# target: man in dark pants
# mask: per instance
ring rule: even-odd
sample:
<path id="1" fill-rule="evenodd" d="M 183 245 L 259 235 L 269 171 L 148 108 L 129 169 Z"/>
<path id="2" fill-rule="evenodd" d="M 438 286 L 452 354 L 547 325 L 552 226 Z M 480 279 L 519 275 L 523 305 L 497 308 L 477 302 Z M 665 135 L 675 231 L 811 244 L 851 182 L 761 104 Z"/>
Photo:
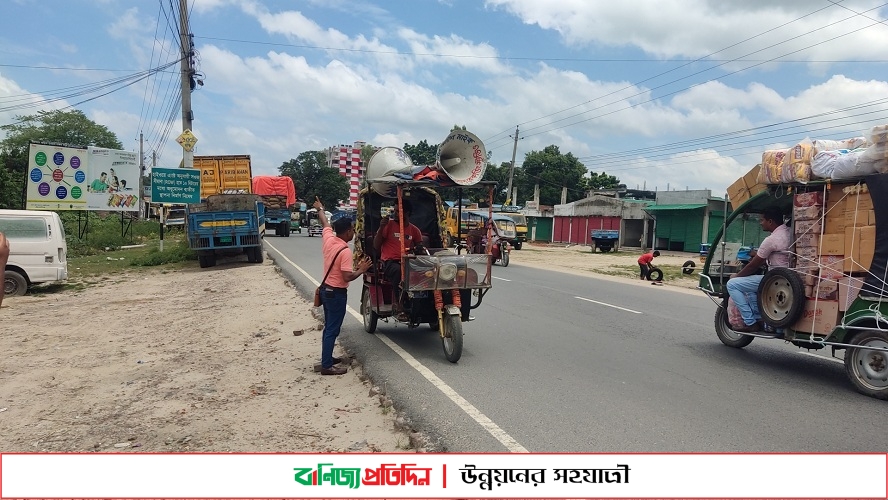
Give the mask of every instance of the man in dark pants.
<path id="1" fill-rule="evenodd" d="M 378 251 L 383 264 L 383 274 L 395 289 L 396 297 L 400 297 L 401 269 L 401 240 L 404 239 L 404 247 L 408 253 L 412 253 L 415 247 L 422 244 L 422 234 L 418 227 L 410 223 L 410 215 L 412 215 L 412 204 L 407 200 L 403 200 L 402 205 L 404 216 L 403 222 L 405 235 L 401 239 L 400 224 L 397 219 L 397 205 L 391 221 L 388 216 L 381 219 L 379 228 L 376 233 L 373 242 L 374 248 Z M 395 303 L 399 302 L 396 298 Z"/>
<path id="2" fill-rule="evenodd" d="M 321 375 L 339 375 L 347 373 L 347 368 L 334 366 L 342 360 L 332 356 L 335 342 L 340 332 L 346 310 L 348 283 L 361 276 L 371 265 L 371 260 L 366 258 L 359 262 L 357 269 L 353 269 L 352 252 L 347 244 L 353 239 L 355 232 L 353 221 L 345 217 L 339 219 L 331 226 L 327 218 L 320 200 L 316 199 L 313 205 L 317 210 L 319 219 L 323 227 L 322 242 L 325 281 L 321 284 L 321 297 L 324 314 L 324 327 L 322 340 Z"/>

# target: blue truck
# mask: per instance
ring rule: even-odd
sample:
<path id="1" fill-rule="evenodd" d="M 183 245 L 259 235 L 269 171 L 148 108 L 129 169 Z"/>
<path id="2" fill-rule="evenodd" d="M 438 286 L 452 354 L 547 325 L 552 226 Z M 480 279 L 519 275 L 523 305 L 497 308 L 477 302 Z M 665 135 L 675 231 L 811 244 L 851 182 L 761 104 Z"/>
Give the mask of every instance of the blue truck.
<path id="1" fill-rule="evenodd" d="M 596 249 L 604 253 L 611 251 L 617 243 L 619 238 L 619 230 L 599 229 L 597 230 L 592 230 L 590 236 L 594 244 L 593 253 Z"/>
<path id="2" fill-rule="evenodd" d="M 188 246 L 197 252 L 200 268 L 215 266 L 218 255 L 245 253 L 249 262 L 260 263 L 264 260 L 262 243 L 265 233 L 265 208 L 260 196 L 251 194 L 221 194 L 208 196 L 204 202 L 188 205 L 186 213 Z"/>

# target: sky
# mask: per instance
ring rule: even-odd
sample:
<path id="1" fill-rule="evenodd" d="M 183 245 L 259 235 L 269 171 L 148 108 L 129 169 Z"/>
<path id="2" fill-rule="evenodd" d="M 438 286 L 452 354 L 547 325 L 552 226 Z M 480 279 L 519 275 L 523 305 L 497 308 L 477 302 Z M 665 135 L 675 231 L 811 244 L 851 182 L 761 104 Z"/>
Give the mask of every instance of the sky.
<path id="1" fill-rule="evenodd" d="M 463 126 L 482 139 L 494 165 L 511 161 L 514 147 L 519 168 L 526 154 L 553 145 L 579 159 L 591 172 L 614 175 L 630 188 L 655 190 L 711 189 L 716 196 L 760 161 L 763 150 L 789 147 L 805 139 L 840 139 L 866 135 L 872 126 L 888 123 L 888 4 L 878 0 L 622 0 L 378 0 L 187 0 L 198 84 L 191 94 L 197 155 L 251 154 L 254 175 L 277 175 L 279 166 L 303 152 L 362 141 L 379 146 L 442 142 L 454 125 Z M 0 20 L 0 124 L 15 123 L 16 117 L 51 109 L 78 109 L 116 134 L 127 150 L 138 151 L 142 134 L 147 165 L 178 167 L 183 150 L 174 140 L 182 130 L 178 52 L 178 0 L 2 0 Z M 519 193 L 518 200 L 529 200 L 531 193 Z"/>

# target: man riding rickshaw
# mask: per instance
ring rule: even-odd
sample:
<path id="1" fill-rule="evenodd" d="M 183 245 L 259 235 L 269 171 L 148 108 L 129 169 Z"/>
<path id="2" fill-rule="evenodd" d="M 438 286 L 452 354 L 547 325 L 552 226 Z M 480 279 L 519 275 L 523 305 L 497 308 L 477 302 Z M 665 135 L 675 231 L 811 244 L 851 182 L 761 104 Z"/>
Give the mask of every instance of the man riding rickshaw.
<path id="1" fill-rule="evenodd" d="M 356 226 L 355 259 L 370 255 L 374 264 L 364 275 L 361 304 L 365 330 L 374 334 L 379 319 L 404 324 L 411 328 L 426 324 L 439 331 L 446 358 L 453 363 L 461 358 L 463 344 L 462 323 L 470 320 L 469 311 L 479 306 L 484 296 L 491 288 L 491 257 L 488 253 L 459 255 L 454 249 L 444 247 L 446 234 L 444 206 L 435 188 L 445 186 L 486 188 L 487 197 L 492 197 L 495 183 L 480 181 L 486 163 L 482 163 L 480 172 L 472 165 L 463 165 L 464 169 L 441 170 L 426 172 L 427 176 L 415 178 L 412 163 L 405 153 L 397 148 L 383 148 L 372 157 L 367 168 L 368 186 L 359 194 Z M 476 163 L 475 157 L 486 161 L 483 146 L 473 134 L 455 130 L 439 148 L 438 165 L 447 165 L 451 159 Z M 453 176 L 462 181 L 461 173 L 468 167 L 478 179 L 462 186 L 454 183 Z"/>

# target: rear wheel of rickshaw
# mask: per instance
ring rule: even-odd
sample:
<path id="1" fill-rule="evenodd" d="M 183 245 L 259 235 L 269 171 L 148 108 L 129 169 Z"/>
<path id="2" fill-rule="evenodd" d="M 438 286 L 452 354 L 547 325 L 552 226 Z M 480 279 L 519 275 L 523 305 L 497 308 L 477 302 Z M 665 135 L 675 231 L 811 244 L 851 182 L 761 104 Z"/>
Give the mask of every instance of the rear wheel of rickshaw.
<path id="1" fill-rule="evenodd" d="M 514 245 L 515 250 L 521 250 L 522 246 L 522 242 L 520 241 L 516 241 Z"/>
<path id="2" fill-rule="evenodd" d="M 462 353 L 463 343 L 463 336 L 461 320 L 458 315 L 446 315 L 443 321 L 444 330 L 442 338 L 442 344 L 446 358 L 449 362 L 456 363 L 460 358 Z"/>
<path id="3" fill-rule="evenodd" d="M 730 325 L 728 311 L 728 298 L 726 297 L 722 302 L 721 307 L 718 307 L 716 311 L 714 321 L 716 333 L 719 339 L 726 345 L 730 347 L 741 348 L 745 347 L 751 343 L 754 337 L 735 332 Z"/>
<path id="4" fill-rule="evenodd" d="M 365 286 L 362 291 L 361 306 L 361 312 L 362 312 L 364 328 L 367 333 L 374 333 L 377 327 L 379 317 L 377 313 L 372 310 L 370 299 L 370 293 L 369 288 Z"/>
<path id="5" fill-rule="evenodd" d="M 510 258 L 510 254 L 506 249 L 505 245 L 502 245 L 500 249 L 501 257 L 501 263 L 503 267 L 508 267 Z"/>
<path id="6" fill-rule="evenodd" d="M 888 399 L 888 352 L 854 347 L 848 347 L 845 352 L 844 362 L 846 373 L 857 390 L 863 394 L 882 400 Z M 851 339 L 850 344 L 871 347 L 888 348 L 888 334 L 884 331 L 864 331 Z"/>

